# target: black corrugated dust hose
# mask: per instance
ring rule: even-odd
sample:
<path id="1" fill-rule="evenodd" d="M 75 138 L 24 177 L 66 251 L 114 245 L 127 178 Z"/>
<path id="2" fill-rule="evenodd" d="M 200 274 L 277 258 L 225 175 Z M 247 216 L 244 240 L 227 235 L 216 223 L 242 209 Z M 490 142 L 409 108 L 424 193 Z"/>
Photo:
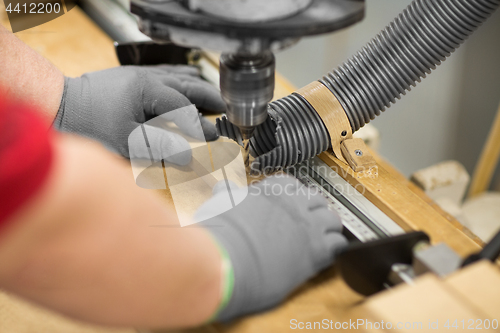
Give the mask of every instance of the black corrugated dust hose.
<path id="1" fill-rule="evenodd" d="M 485 22 L 500 5 L 500 0 L 414 0 L 411 4 L 361 50 L 336 69 L 326 75 L 319 81 L 333 93 L 342 106 L 349 120 L 353 133 L 377 116 L 429 74 L 459 47 L 481 24 Z M 268 172 L 294 165 L 312 157 L 328 149 L 330 145 L 330 139 L 327 129 L 315 111 L 303 97 L 295 93 L 269 104 L 269 117 L 266 123 L 257 128 L 251 143 L 252 154 L 256 157 L 252 165 L 253 169 Z M 238 140 L 237 129 L 233 129 L 229 122 L 224 118 L 217 122 L 220 134 Z"/>

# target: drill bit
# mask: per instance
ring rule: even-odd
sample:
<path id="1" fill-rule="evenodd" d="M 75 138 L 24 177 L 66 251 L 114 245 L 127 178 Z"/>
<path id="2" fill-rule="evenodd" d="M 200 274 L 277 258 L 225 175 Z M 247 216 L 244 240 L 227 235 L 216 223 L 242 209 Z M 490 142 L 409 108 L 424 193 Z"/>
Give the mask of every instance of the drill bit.
<path id="1" fill-rule="evenodd" d="M 244 139 L 243 142 L 243 149 L 244 147 L 243 155 L 245 167 L 248 173 L 249 171 L 250 173 L 250 140 L 248 139 Z"/>

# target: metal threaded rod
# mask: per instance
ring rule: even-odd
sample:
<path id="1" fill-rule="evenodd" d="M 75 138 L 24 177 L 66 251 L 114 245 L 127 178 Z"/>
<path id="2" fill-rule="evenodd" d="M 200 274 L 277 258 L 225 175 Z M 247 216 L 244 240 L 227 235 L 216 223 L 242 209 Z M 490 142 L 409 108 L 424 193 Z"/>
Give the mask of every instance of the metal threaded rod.
<path id="1" fill-rule="evenodd" d="M 338 99 L 347 114 L 353 133 L 377 116 L 424 78 L 462 44 L 500 5 L 500 0 L 414 0 L 402 13 L 354 56 L 320 80 Z M 269 111 L 270 119 L 258 128 L 251 142 L 252 153 L 256 156 L 252 168 L 261 171 L 270 171 L 290 166 L 310 158 L 329 148 L 330 140 L 324 124 L 309 104 L 299 96 L 293 94 L 270 104 Z M 220 122 L 217 127 L 227 130 L 227 124 Z M 219 133 L 224 135 L 224 130 Z"/>

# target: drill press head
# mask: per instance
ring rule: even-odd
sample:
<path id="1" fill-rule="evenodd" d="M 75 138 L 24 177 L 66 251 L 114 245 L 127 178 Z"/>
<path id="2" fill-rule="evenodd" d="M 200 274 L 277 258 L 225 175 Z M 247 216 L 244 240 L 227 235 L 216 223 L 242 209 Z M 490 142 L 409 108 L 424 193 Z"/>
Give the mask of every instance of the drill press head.
<path id="1" fill-rule="evenodd" d="M 139 28 L 153 39 L 162 42 L 169 41 L 183 46 L 204 48 L 221 52 L 220 67 L 220 82 L 221 94 L 227 105 L 227 116 L 230 122 L 239 128 L 243 139 L 249 140 L 255 127 L 263 123 L 267 117 L 267 104 L 273 99 L 275 64 L 273 52 L 280 50 L 296 43 L 301 37 L 330 32 L 346 27 L 361 20 L 364 15 L 364 0 L 201 0 L 176 0 L 172 1 L 154 0 L 131 0 L 131 11 L 139 17 Z"/>

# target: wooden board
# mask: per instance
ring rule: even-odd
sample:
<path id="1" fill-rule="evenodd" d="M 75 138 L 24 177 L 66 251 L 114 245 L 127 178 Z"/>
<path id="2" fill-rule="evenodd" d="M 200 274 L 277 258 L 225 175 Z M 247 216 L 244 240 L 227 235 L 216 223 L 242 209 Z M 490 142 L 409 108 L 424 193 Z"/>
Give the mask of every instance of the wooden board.
<path id="1" fill-rule="evenodd" d="M 464 257 L 480 249 L 480 245 L 472 239 L 462 230 L 458 228 L 424 200 L 407 187 L 401 180 L 400 176 L 392 174 L 379 163 L 377 168 L 355 173 L 349 166 L 335 158 L 332 154 L 325 152 L 320 155 L 321 159 L 331 167 L 374 204 L 407 231 L 421 230 L 429 234 L 433 243 L 445 242 L 460 255 Z"/>
<path id="2" fill-rule="evenodd" d="M 136 329 L 116 329 L 97 326 L 88 324 L 70 319 L 64 316 L 42 308 L 20 299 L 12 295 L 0 291 L 0 332 L 5 333 L 93 333 L 136 333 Z"/>
<path id="3" fill-rule="evenodd" d="M 467 332 L 473 329 L 480 329 L 487 332 L 499 332 L 491 326 L 492 321 L 496 320 L 496 328 L 498 328 L 498 319 L 500 315 L 500 269 L 486 260 L 469 266 L 445 279 L 440 279 L 430 273 L 417 278 L 414 285 L 400 285 L 390 290 L 375 295 L 359 306 L 355 306 L 349 314 L 349 318 L 362 318 L 365 322 L 357 331 L 364 332 L 381 332 L 377 330 L 375 324 L 383 321 L 393 326 L 390 332 L 407 332 L 419 330 L 426 332 L 441 332 L 450 331 L 459 332 Z M 401 329 L 397 329 L 398 322 Z M 404 325 L 408 325 L 405 330 Z"/>
<path id="4" fill-rule="evenodd" d="M 487 261 L 482 261 L 477 264 L 471 265 L 459 272 L 453 274 L 446 279 L 446 283 L 456 291 L 456 295 L 466 300 L 469 305 L 479 309 L 489 317 L 500 320 L 500 288 L 500 270 L 498 266 L 494 265 Z"/>
<path id="5" fill-rule="evenodd" d="M 118 66 L 119 62 L 115 53 L 114 48 L 113 41 L 82 12 L 78 7 L 76 7 L 68 13 L 54 20 L 28 30 L 16 33 L 16 36 L 36 51 L 54 64 L 67 76 L 74 77 L 79 76 L 85 73 Z M 2 25 L 10 29 L 6 16 L 0 17 Z M 5 13 L 4 9 L 0 9 L 0 12 Z"/>

